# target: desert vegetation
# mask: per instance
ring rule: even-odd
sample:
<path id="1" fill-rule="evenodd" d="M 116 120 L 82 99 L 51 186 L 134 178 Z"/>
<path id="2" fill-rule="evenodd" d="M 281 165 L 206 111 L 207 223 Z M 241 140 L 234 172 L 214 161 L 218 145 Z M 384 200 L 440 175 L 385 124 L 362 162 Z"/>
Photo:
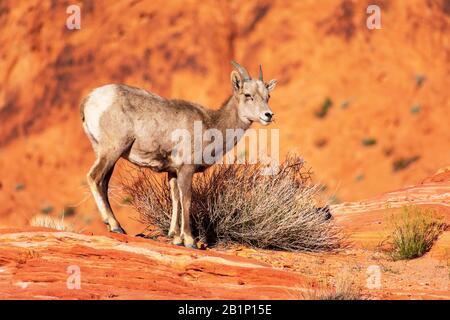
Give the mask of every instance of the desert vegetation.
<path id="1" fill-rule="evenodd" d="M 344 269 L 339 273 L 335 276 L 333 285 L 331 286 L 318 285 L 312 284 L 309 289 L 301 294 L 301 299 L 306 300 L 362 300 L 363 298 L 361 293 L 361 289 L 353 282 L 354 278 L 349 270 Z"/>
<path id="2" fill-rule="evenodd" d="M 45 206 L 40 209 L 41 213 L 47 215 L 51 213 L 52 211 L 53 213 L 54 207 L 52 205 L 49 205 Z"/>
<path id="3" fill-rule="evenodd" d="M 424 83 L 426 79 L 426 76 L 422 74 L 417 74 L 415 77 L 415 81 L 416 85 L 418 88 L 422 87 L 422 86 Z"/>
<path id="4" fill-rule="evenodd" d="M 333 105 L 333 101 L 328 97 L 327 96 L 320 106 L 315 112 L 315 116 L 319 118 L 325 118 L 327 115 L 330 109 Z"/>
<path id="5" fill-rule="evenodd" d="M 64 215 L 60 218 L 55 217 L 44 214 L 40 214 L 31 218 L 30 222 L 30 226 L 48 228 L 60 231 L 63 231 L 74 232 L 74 230 L 72 226 L 68 224 L 64 221 Z"/>
<path id="6" fill-rule="evenodd" d="M 376 145 L 377 141 L 375 138 L 371 137 L 366 137 L 361 140 L 362 145 L 365 146 L 371 146 Z"/>
<path id="7" fill-rule="evenodd" d="M 430 250 L 434 242 L 443 231 L 445 230 L 446 226 L 442 219 L 435 210 L 413 206 L 404 206 L 400 215 L 390 217 L 390 224 L 389 233 L 386 239 L 388 245 L 387 250 L 388 254 L 395 260 L 410 259 L 420 257 Z"/>
<path id="8" fill-rule="evenodd" d="M 420 156 L 418 155 L 413 155 L 415 156 L 405 157 L 401 157 L 397 159 L 394 160 L 392 164 L 392 170 L 395 172 L 406 169 L 408 167 L 420 159 Z"/>
<path id="9" fill-rule="evenodd" d="M 414 104 L 413 104 L 410 109 L 410 111 L 413 115 L 414 114 L 420 113 L 421 109 L 421 105 L 418 103 Z"/>
<path id="10" fill-rule="evenodd" d="M 17 191 L 21 191 L 25 189 L 25 184 L 20 182 L 21 183 L 17 183 L 15 187 L 16 192 Z"/>
<path id="11" fill-rule="evenodd" d="M 193 182 L 192 209 L 192 226 L 194 234 L 202 241 L 211 244 L 223 244 L 238 243 L 260 248 L 277 249 L 292 251 L 332 251 L 342 246 L 343 237 L 341 231 L 336 227 L 329 211 L 328 207 L 317 207 L 317 198 L 321 187 L 312 183 L 310 172 L 304 168 L 303 160 L 296 156 L 289 155 L 273 175 L 262 175 L 264 167 L 258 164 L 215 165 L 202 174 L 197 174 Z M 170 193 L 167 181 L 147 170 L 141 169 L 131 174 L 134 178 L 122 179 L 123 190 L 130 200 L 131 204 L 140 214 L 142 221 L 151 227 L 156 226 L 159 233 L 166 234 L 169 228 L 171 209 Z"/>

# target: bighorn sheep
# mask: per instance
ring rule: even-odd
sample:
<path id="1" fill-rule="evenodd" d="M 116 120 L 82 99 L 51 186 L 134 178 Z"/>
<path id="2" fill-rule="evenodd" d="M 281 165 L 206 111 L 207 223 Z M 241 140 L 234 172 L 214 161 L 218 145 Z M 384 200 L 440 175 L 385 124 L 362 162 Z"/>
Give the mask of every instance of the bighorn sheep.
<path id="1" fill-rule="evenodd" d="M 188 130 L 192 138 L 194 121 L 201 121 L 203 130 L 216 129 L 224 133 L 226 129 L 248 129 L 252 122 L 258 121 L 264 125 L 273 121 L 273 113 L 268 105 L 269 93 L 276 87 L 276 79 L 264 83 L 261 66 L 258 80 L 252 79 L 244 67 L 233 61 L 231 63 L 238 71 L 233 70 L 231 74 L 232 94 L 219 110 L 209 110 L 195 103 L 179 100 L 169 100 L 142 89 L 120 84 L 110 84 L 95 89 L 81 102 L 81 116 L 84 129 L 97 155 L 97 159 L 87 175 L 88 183 L 104 222 L 108 225 L 111 232 L 125 233 L 112 211 L 108 197 L 108 186 L 115 164 L 121 157 L 139 166 L 148 167 L 158 172 L 167 172 L 172 200 L 172 216 L 169 233 L 174 244 L 195 247 L 195 241 L 191 233 L 190 220 L 191 189 L 193 174 L 204 170 L 211 164 L 187 162 L 173 154 L 176 141 L 172 141 L 171 134 L 176 129 Z M 237 142 L 234 138 L 232 144 L 223 144 L 222 155 L 229 151 Z"/>

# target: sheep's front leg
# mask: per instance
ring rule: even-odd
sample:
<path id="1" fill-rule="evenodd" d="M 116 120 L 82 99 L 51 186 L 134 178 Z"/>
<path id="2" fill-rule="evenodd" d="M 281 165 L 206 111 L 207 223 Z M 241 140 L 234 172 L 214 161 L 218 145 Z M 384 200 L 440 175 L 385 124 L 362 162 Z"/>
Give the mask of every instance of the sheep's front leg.
<path id="1" fill-rule="evenodd" d="M 192 235 L 190 223 L 190 212 L 192 189 L 192 180 L 194 172 L 194 166 L 183 166 L 178 173 L 177 183 L 179 191 L 181 207 L 181 239 L 184 241 L 184 247 L 197 248 L 194 239 Z"/>
<path id="2" fill-rule="evenodd" d="M 169 237 L 173 237 L 173 244 L 178 245 L 182 245 L 182 240 L 180 234 L 180 222 L 179 224 L 180 216 L 179 217 L 180 202 L 179 191 L 177 183 L 177 175 L 173 173 L 169 173 L 168 176 L 170 191 L 171 198 L 172 202 L 172 214 L 170 226 L 168 234 Z"/>

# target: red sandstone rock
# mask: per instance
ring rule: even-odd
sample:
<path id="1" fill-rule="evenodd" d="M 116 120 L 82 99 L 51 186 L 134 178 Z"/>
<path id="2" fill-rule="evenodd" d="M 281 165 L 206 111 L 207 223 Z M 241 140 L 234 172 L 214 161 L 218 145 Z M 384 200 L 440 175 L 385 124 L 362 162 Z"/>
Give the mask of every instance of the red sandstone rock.
<path id="1" fill-rule="evenodd" d="M 0 297 L 4 299 L 14 298 L 27 299 L 193 299 L 292 299 L 300 296 L 299 288 L 305 279 L 299 274 L 275 269 L 269 265 L 257 261 L 211 251 L 197 251 L 144 239 L 117 235 L 102 236 L 96 235 L 92 236 L 63 232 L 27 230 L 0 230 Z M 81 289 L 70 290 L 67 286 L 68 277 L 67 268 L 74 265 L 81 269 Z"/>

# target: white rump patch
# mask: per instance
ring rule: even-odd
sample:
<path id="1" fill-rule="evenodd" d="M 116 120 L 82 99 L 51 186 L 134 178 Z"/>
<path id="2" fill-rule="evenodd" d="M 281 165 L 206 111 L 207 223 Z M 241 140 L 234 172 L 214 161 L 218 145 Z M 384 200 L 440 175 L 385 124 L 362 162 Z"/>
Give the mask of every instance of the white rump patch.
<path id="1" fill-rule="evenodd" d="M 85 118 L 85 122 L 89 131 L 97 141 L 99 141 L 101 132 L 100 127 L 100 120 L 102 115 L 114 102 L 116 98 L 116 87 L 114 84 L 110 84 L 98 88 L 93 91 L 92 92 L 86 102 L 84 112 Z"/>

